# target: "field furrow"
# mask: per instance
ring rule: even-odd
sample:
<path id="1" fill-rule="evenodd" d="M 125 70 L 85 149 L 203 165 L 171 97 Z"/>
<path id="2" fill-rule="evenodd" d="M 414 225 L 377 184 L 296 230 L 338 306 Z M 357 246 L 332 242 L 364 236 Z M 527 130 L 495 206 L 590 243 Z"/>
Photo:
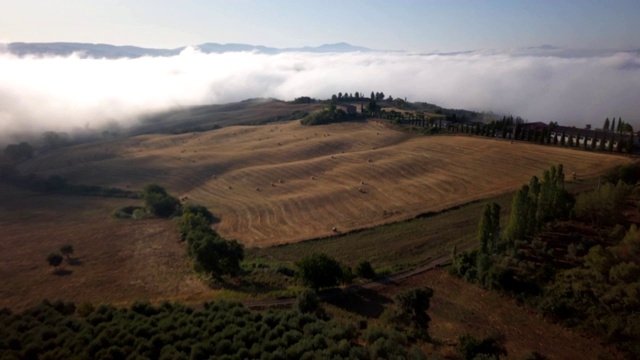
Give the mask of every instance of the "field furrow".
<path id="1" fill-rule="evenodd" d="M 553 164 L 563 163 L 567 180 L 575 173 L 578 178 L 596 176 L 614 164 L 631 161 L 624 157 L 565 148 L 468 136 L 420 136 L 396 130 L 379 121 L 374 121 L 306 127 L 295 121 L 261 126 L 236 126 L 209 132 L 177 135 L 145 135 L 107 143 L 89 144 L 45 154 L 21 165 L 21 172 L 44 175 L 59 174 L 74 183 L 103 185 L 141 189 L 146 183 L 159 183 L 175 194 L 206 206 L 221 220 L 214 228 L 225 237 L 237 239 L 248 246 L 260 247 L 326 236 L 351 230 L 409 218 L 426 211 L 435 211 L 513 190 Z"/>

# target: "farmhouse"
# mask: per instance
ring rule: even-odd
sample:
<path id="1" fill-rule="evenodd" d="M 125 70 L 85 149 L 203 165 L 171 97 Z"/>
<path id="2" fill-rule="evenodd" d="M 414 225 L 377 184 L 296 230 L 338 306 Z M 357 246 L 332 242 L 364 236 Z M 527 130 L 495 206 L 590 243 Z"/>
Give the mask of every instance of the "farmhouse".
<path id="1" fill-rule="evenodd" d="M 342 109 L 346 114 L 350 115 L 354 115 L 357 113 L 357 109 L 356 106 L 349 104 L 341 104 L 336 106 L 338 107 L 336 108 Z"/>

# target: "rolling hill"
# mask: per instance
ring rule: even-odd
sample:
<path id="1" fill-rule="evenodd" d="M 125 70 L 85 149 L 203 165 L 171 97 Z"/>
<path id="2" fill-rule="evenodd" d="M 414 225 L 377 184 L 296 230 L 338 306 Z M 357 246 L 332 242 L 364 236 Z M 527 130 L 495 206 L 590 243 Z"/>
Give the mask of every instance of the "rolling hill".
<path id="1" fill-rule="evenodd" d="M 436 211 L 513 190 L 552 164 L 564 163 L 566 175 L 575 172 L 578 178 L 597 176 L 610 165 L 627 162 L 625 157 L 517 142 L 462 136 L 419 136 L 390 127 L 385 121 L 367 121 L 312 127 L 304 127 L 296 121 L 257 126 L 232 126 L 214 131 L 176 135 L 143 135 L 107 142 L 82 145 L 58 150 L 22 163 L 20 172 L 44 175 L 58 174 L 76 183 L 138 189 L 151 182 L 162 184 L 171 192 L 189 201 L 205 205 L 221 219 L 215 229 L 225 237 L 237 239 L 249 247 L 261 247 L 315 238 L 410 218 L 425 212 Z"/>

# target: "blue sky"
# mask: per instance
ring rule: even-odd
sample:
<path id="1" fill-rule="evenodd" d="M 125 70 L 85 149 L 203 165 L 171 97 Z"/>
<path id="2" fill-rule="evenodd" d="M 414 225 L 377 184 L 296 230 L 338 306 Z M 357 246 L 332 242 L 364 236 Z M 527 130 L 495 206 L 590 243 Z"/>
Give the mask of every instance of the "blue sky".
<path id="1" fill-rule="evenodd" d="M 419 51 L 451 51 L 494 48 L 501 49 L 534 46 L 545 44 L 568 48 L 625 49 L 640 48 L 640 3 L 634 0 L 586 1 L 545 0 L 531 1 L 429 1 L 393 0 L 289 1 L 279 0 L 263 1 L 231 0 L 216 1 L 196 0 L 173 1 L 129 0 L 0 0 L 0 42 L 22 41 L 35 42 L 67 41 L 124 44 L 154 47 L 175 47 L 206 42 L 231 43 L 245 43 L 278 47 L 312 46 L 343 41 L 376 49 Z"/>

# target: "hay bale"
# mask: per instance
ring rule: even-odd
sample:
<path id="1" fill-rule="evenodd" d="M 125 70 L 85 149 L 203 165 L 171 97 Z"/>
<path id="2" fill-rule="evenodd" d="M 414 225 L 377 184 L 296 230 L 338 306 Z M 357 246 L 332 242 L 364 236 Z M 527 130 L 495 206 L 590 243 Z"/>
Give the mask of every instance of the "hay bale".
<path id="1" fill-rule="evenodd" d="M 283 179 L 281 178 L 277 181 L 280 183 L 284 183 Z"/>
<path id="2" fill-rule="evenodd" d="M 365 185 L 365 182 L 363 181 L 360 182 L 361 185 Z"/>
<path id="3" fill-rule="evenodd" d="M 311 176 L 311 180 L 316 180 L 315 176 Z"/>

